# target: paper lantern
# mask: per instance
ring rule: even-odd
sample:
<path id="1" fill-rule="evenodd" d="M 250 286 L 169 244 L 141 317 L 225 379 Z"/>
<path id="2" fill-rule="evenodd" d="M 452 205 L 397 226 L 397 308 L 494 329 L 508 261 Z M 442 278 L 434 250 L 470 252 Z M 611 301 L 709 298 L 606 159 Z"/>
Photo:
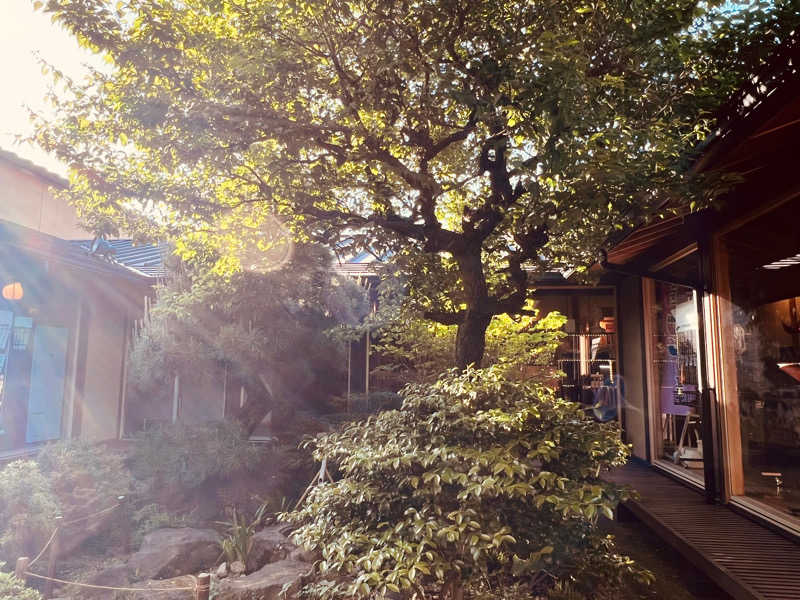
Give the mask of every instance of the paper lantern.
<path id="1" fill-rule="evenodd" d="M 22 284 L 18 282 L 14 282 L 4 286 L 2 289 L 2 295 L 4 299 L 9 300 L 20 300 L 23 298 L 24 292 Z"/>

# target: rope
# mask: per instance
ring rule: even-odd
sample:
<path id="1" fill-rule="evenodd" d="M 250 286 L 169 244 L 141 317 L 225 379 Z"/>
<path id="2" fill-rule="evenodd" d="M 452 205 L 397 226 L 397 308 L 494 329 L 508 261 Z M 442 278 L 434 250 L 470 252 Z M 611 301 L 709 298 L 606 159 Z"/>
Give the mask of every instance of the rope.
<path id="1" fill-rule="evenodd" d="M 37 556 L 28 564 L 28 569 L 39 560 L 43 555 L 55 538 L 59 530 L 59 527 L 57 527 L 53 530 L 52 534 L 47 542 Z"/>
<path id="2" fill-rule="evenodd" d="M 121 503 L 118 503 L 106 508 L 91 514 L 68 521 L 62 524 L 61 526 L 69 526 L 88 519 L 111 511 L 121 506 Z"/>
<path id="3" fill-rule="evenodd" d="M 132 592 L 154 592 L 161 593 L 179 591 L 197 591 L 201 588 L 196 581 L 193 587 L 150 588 L 141 588 L 123 587 L 107 586 L 69 581 L 57 578 L 53 578 L 26 571 L 24 575 L 44 580 L 62 584 L 95 589 Z"/>

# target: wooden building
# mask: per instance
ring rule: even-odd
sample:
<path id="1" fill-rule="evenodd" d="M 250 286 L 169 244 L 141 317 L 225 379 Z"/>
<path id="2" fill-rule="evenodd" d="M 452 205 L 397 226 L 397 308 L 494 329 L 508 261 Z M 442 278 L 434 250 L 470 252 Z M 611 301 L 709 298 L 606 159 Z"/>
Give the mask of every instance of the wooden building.
<path id="1" fill-rule="evenodd" d="M 800 79 L 797 56 L 779 56 L 766 71 L 749 81 L 725 109 L 718 134 L 695 166 L 697 172 L 737 173 L 740 181 L 722 200 L 721 207 L 647 223 L 607 249 L 604 279 L 615 284 L 618 302 L 619 367 L 624 381 L 623 431 L 636 459 L 704 493 L 709 502 L 723 503 L 791 537 L 800 535 L 800 177 Z"/>

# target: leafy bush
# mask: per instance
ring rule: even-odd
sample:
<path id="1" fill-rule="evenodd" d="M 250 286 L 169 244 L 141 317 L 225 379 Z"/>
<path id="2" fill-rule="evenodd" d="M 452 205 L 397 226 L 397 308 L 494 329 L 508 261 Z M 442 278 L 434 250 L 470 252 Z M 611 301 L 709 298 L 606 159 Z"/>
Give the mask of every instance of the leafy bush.
<path id="1" fill-rule="evenodd" d="M 35 460 L 23 460 L 10 463 L 0 473 L 0 551 L 6 560 L 13 560 L 22 555 L 34 556 L 46 541 L 55 526 L 53 520 L 58 514 L 69 518 L 76 515 L 104 509 L 114 504 L 118 496 L 128 494 L 131 488 L 132 481 L 120 455 L 105 447 L 80 441 L 64 441 L 46 445 Z"/>
<path id="2" fill-rule="evenodd" d="M 143 506 L 134 512 L 131 518 L 135 527 L 132 541 L 132 545 L 135 549 L 140 546 L 143 539 L 147 534 L 158 529 L 190 526 L 191 522 L 191 515 L 177 515 L 167 510 L 161 505 L 154 503 L 150 503 Z"/>
<path id="3" fill-rule="evenodd" d="M 83 509 L 88 503 L 101 509 L 112 505 L 118 496 L 129 494 L 133 483 L 129 470 L 125 467 L 122 455 L 110 449 L 106 446 L 78 440 L 68 440 L 46 445 L 39 455 L 37 461 L 43 474 L 48 478 L 65 514 L 69 514 L 73 508 Z"/>
<path id="4" fill-rule="evenodd" d="M 581 566 L 600 557 L 613 571 L 614 559 L 595 526 L 599 514 L 610 516 L 625 492 L 598 477 L 605 468 L 622 464 L 628 452 L 614 427 L 592 422 L 577 405 L 558 398 L 550 388 L 532 379 L 522 381 L 509 377 L 510 366 L 504 363 L 485 369 L 447 372 L 434 385 L 414 384 L 403 389 L 403 409 L 384 412 L 335 433 L 318 436 L 312 443 L 317 461 L 325 457 L 337 465 L 343 477 L 335 483 L 316 486 L 302 509 L 282 516 L 298 526 L 296 541 L 321 551 L 323 559 L 318 565 L 319 579 L 305 591 L 317 597 L 365 597 L 372 593 L 435 587 L 446 597 L 456 597 L 478 581 L 491 581 L 498 588 L 520 573 L 534 574 L 544 569 L 562 579 L 581 571 Z M 542 343 L 555 343 L 555 335 Z"/>
<path id="5" fill-rule="evenodd" d="M 246 565 L 251 550 L 254 542 L 254 536 L 258 528 L 262 525 L 267 512 L 271 504 L 265 501 L 257 510 L 252 520 L 248 519 L 234 508 L 232 510 L 231 521 L 217 523 L 225 527 L 225 535 L 220 543 L 224 557 L 229 564 L 238 561 Z"/>
<path id="6" fill-rule="evenodd" d="M 60 512 L 59 504 L 48 479 L 41 471 L 37 462 L 30 460 L 19 460 L 8 464 L 0 473 L 0 554 L 6 561 L 13 562 L 20 556 L 34 556 L 45 543 L 53 528 L 53 520 Z"/>
<path id="7" fill-rule="evenodd" d="M 211 477 L 224 475 L 241 470 L 253 470 L 263 458 L 263 450 L 251 444 L 239 425 L 233 422 L 219 422 L 201 426 L 178 424 L 161 426 L 141 433 L 131 459 L 132 470 L 138 479 L 149 480 L 157 486 L 160 482 L 175 483 L 185 487 L 195 487 Z"/>
<path id="8" fill-rule="evenodd" d="M 0 600 L 43 600 L 42 595 L 36 590 L 25 586 L 24 582 L 17 578 L 11 573 L 3 572 L 4 563 L 0 563 Z"/>

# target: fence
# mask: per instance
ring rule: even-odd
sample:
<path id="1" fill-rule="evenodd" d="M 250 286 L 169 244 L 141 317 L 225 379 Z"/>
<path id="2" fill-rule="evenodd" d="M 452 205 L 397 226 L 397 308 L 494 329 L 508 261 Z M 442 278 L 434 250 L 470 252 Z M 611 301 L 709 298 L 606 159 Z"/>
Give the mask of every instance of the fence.
<path id="1" fill-rule="evenodd" d="M 195 600 L 209 600 L 210 588 L 210 573 L 201 573 L 196 576 L 191 576 L 194 583 L 190 586 L 161 587 L 150 587 L 109 586 L 70 581 L 55 577 L 59 550 L 59 539 L 61 531 L 66 527 L 94 518 L 120 507 L 123 503 L 119 502 L 114 505 L 86 516 L 65 522 L 58 522 L 47 542 L 33 560 L 28 557 L 20 557 L 16 560 L 14 575 L 26 584 L 30 577 L 44 582 L 42 594 L 47 598 L 52 598 L 54 584 L 67 585 L 99 590 L 118 591 L 149 595 L 161 593 L 186 591 L 193 593 Z M 48 552 L 48 561 L 46 575 L 32 572 L 31 568 L 43 557 Z"/>

